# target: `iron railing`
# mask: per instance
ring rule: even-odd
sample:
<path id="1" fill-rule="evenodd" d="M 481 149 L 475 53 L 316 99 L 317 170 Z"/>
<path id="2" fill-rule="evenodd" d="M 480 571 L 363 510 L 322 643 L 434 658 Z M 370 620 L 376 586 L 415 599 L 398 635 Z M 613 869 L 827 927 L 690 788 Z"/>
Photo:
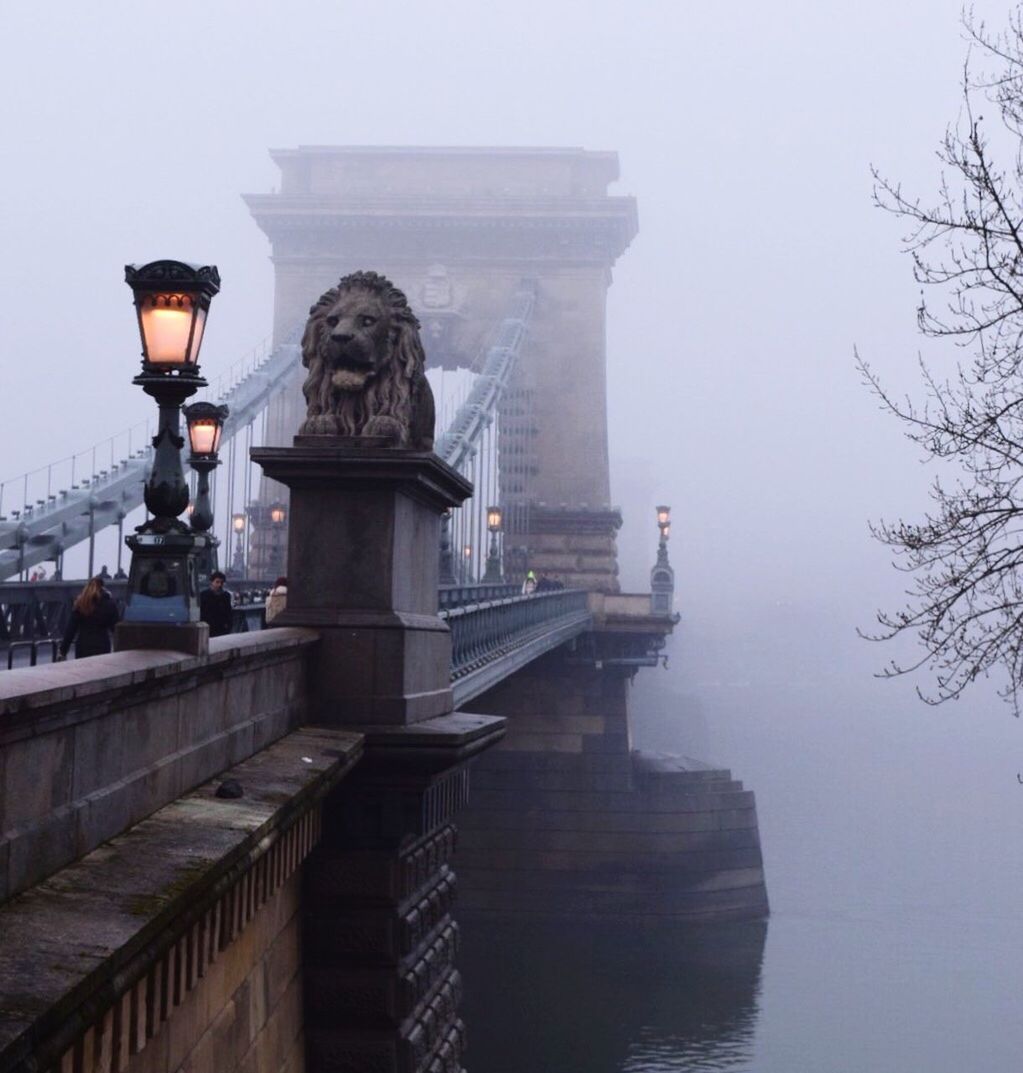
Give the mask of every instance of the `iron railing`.
<path id="1" fill-rule="evenodd" d="M 536 593 L 480 602 L 443 611 L 440 616 L 448 622 L 452 640 L 452 680 L 456 681 L 530 646 L 537 649 L 530 659 L 556 645 L 548 642 L 558 636 L 557 645 L 589 627 L 592 621 L 587 608 L 588 594 L 583 590 L 561 590 L 547 593 Z"/>
<path id="2" fill-rule="evenodd" d="M 152 450 L 148 443 L 137 449 L 140 425 L 90 450 L 0 484 L 0 578 L 13 576 L 47 561 L 58 559 L 63 552 L 83 541 L 94 541 L 97 533 L 109 525 L 121 526 L 126 516 L 143 505 L 143 490 L 151 462 Z M 222 433 L 222 450 L 266 409 L 269 400 L 286 386 L 301 358 L 297 344 L 282 344 L 241 368 L 238 379 L 228 378 L 221 399 L 231 411 Z M 115 458 L 126 442 L 126 457 Z M 12 496 L 23 505 L 12 510 Z"/>

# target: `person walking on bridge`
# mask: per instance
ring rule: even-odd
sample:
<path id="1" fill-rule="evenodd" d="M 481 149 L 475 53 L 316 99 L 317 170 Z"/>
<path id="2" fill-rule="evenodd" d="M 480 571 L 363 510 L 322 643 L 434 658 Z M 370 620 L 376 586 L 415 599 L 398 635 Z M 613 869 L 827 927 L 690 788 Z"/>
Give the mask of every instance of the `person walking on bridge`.
<path id="1" fill-rule="evenodd" d="M 104 585 L 102 577 L 97 576 L 88 581 L 74 602 L 70 619 L 59 648 L 59 659 L 64 660 L 73 642 L 75 645 L 75 659 L 110 653 L 112 631 L 119 618 L 116 604 Z"/>
<path id="2" fill-rule="evenodd" d="M 287 578 L 282 576 L 277 578 L 265 602 L 265 621 L 268 626 L 286 607 L 287 595 Z"/>
<path id="3" fill-rule="evenodd" d="M 209 634 L 211 638 L 228 634 L 232 631 L 233 605 L 231 593 L 225 589 L 226 575 L 220 571 L 213 571 L 210 577 L 210 587 L 200 592 L 200 619 L 210 626 Z"/>

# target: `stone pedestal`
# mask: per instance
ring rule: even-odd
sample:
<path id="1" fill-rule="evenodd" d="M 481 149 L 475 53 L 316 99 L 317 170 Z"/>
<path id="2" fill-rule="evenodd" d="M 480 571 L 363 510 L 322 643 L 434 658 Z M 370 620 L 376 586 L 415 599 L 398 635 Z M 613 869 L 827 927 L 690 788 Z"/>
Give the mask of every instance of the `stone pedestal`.
<path id="1" fill-rule="evenodd" d="M 504 719 L 452 712 L 450 633 L 437 614 L 440 515 L 469 496 L 472 485 L 430 453 L 390 449 L 377 440 L 297 436 L 293 448 L 261 448 L 251 453 L 268 476 L 290 489 L 287 608 L 273 623 L 315 627 L 321 636 L 311 667 L 311 710 L 315 722 L 349 726 L 365 735 L 363 760 L 325 803 L 323 841 L 305 865 L 303 900 L 303 982 L 307 1073 L 460 1073 L 464 1031 L 457 1014 L 461 982 L 453 964 L 459 933 L 450 913 L 456 882 L 448 863 L 455 847 L 454 813 L 468 797 L 468 759 L 497 742 L 504 730 Z"/>
<path id="2" fill-rule="evenodd" d="M 322 638 L 314 663 L 313 715 L 316 722 L 403 725 L 451 712 L 449 630 L 437 615 L 438 555 L 441 513 L 471 495 L 471 484 L 432 453 L 390 449 L 369 438 L 297 437 L 293 448 L 260 448 L 251 453 L 267 476 L 289 487 L 288 605 L 274 624 L 319 628 Z"/>
<path id="3" fill-rule="evenodd" d="M 490 717 L 455 714 L 408 727 L 368 731 L 363 763 L 327 802 L 324 840 L 308 861 L 305 873 L 303 941 L 307 1070 L 320 1073 L 460 1073 L 465 1031 L 458 1015 L 462 981 L 454 965 L 459 933 L 452 915 L 456 878 L 449 865 L 456 843 L 453 813 L 466 803 L 468 791 L 467 759 L 494 743 L 504 724 Z"/>

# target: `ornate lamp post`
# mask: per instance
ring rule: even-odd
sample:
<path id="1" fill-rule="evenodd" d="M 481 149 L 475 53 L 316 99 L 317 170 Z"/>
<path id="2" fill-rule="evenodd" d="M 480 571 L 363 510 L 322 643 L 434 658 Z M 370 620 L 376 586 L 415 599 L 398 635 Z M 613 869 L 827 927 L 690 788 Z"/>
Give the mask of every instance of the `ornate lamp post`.
<path id="1" fill-rule="evenodd" d="M 439 553 L 439 585 L 444 586 L 453 586 L 457 584 L 454 569 L 451 535 L 451 519 L 452 513 L 450 507 L 441 514 L 440 548 Z"/>
<path id="2" fill-rule="evenodd" d="M 483 581 L 488 584 L 500 584 L 503 580 L 501 556 L 500 555 L 498 535 L 502 527 L 502 512 L 500 506 L 489 506 L 487 510 L 487 524 L 490 535 L 490 540 Z"/>
<path id="3" fill-rule="evenodd" d="M 198 557 L 210 538 L 203 532 L 192 529 L 178 518 L 188 505 L 189 494 L 181 463 L 180 414 L 182 403 L 207 383 L 198 373 L 198 357 L 210 301 L 219 292 L 220 280 L 216 266 L 199 266 L 165 259 L 141 266 L 129 265 L 125 268 L 126 283 L 132 288 L 142 342 L 142 371 L 133 381 L 157 401 L 159 415 L 153 464 L 143 495 L 151 518 L 125 540 L 132 553 L 125 623 L 185 624 L 198 622 Z"/>
<path id="4" fill-rule="evenodd" d="M 671 510 L 670 506 L 663 505 L 656 508 L 658 526 L 661 532 L 661 536 L 662 540 L 666 540 L 669 534 L 670 526 L 670 514 Z"/>
<path id="5" fill-rule="evenodd" d="M 245 571 L 243 536 L 246 525 L 246 519 L 244 513 L 237 513 L 232 516 L 232 527 L 236 537 L 236 541 L 231 569 L 232 575 L 236 577 L 244 577 Z"/>
<path id="6" fill-rule="evenodd" d="M 285 505 L 279 501 L 272 504 L 269 511 L 271 524 L 272 546 L 270 560 L 272 568 L 271 572 L 275 578 L 283 572 L 283 559 L 282 536 L 286 529 L 286 521 L 287 513 Z"/>
<path id="7" fill-rule="evenodd" d="M 658 506 L 656 510 L 659 533 L 659 542 L 656 562 L 651 572 L 651 610 L 653 614 L 671 615 L 674 601 L 674 572 L 668 560 L 667 544 L 670 534 L 670 506 Z"/>
<path id="8" fill-rule="evenodd" d="M 199 552 L 199 588 L 207 586 L 212 572 L 218 568 L 217 551 L 220 541 L 210 532 L 214 520 L 210 492 L 209 474 L 219 465 L 218 451 L 224 423 L 230 413 L 226 406 L 201 401 L 186 406 L 183 410 L 187 425 L 191 451 L 188 462 L 197 475 L 197 485 L 194 508 L 190 513 L 190 525 L 194 532 L 208 534 L 206 546 Z"/>

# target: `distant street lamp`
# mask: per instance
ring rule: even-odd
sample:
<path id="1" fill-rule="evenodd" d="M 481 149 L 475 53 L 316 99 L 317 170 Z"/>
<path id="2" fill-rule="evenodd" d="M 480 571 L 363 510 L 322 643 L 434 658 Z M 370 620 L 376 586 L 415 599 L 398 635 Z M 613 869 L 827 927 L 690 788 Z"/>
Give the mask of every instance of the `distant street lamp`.
<path id="1" fill-rule="evenodd" d="M 490 535 L 489 549 L 483 578 L 483 582 L 487 584 L 499 584 L 503 581 L 502 566 L 498 536 L 502 527 L 502 512 L 500 506 L 490 506 L 487 510 L 487 524 Z"/>
<path id="2" fill-rule="evenodd" d="M 270 559 L 271 573 L 275 578 L 283 572 L 283 556 L 282 533 L 285 528 L 287 513 L 285 505 L 280 502 L 274 502 L 270 508 L 271 532 L 272 546 Z"/>
<path id="3" fill-rule="evenodd" d="M 439 586 L 453 586 L 457 584 L 454 569 L 451 534 L 452 511 L 450 507 L 443 512 L 441 519 L 439 556 Z"/>
<path id="4" fill-rule="evenodd" d="M 145 505 L 152 516 L 125 541 L 133 553 L 124 621 L 178 624 L 198 621 L 198 558 L 210 537 L 178 520 L 190 500 L 181 460 L 180 414 L 182 403 L 207 383 L 198 373 L 198 357 L 210 301 L 219 292 L 220 280 L 216 266 L 200 266 L 162 259 L 142 266 L 126 265 L 125 278 L 133 293 L 142 344 L 142 372 L 132 381 L 157 401 L 159 413 L 152 468 L 144 490 Z"/>
<path id="5" fill-rule="evenodd" d="M 670 506 L 662 506 L 656 507 L 657 517 L 657 523 L 660 530 L 662 539 L 667 539 L 670 532 L 670 514 L 671 510 Z"/>
<path id="6" fill-rule="evenodd" d="M 218 569 L 217 554 L 220 540 L 211 533 L 214 518 L 210 494 L 210 474 L 219 464 L 218 452 L 224 423 L 229 415 L 228 407 L 200 400 L 183 408 L 188 430 L 191 451 L 188 462 L 197 475 L 197 486 L 194 507 L 190 515 L 190 526 L 195 532 L 209 534 L 206 546 L 199 554 L 199 589 L 208 587 L 210 575 Z"/>
<path id="7" fill-rule="evenodd" d="M 244 577 L 245 571 L 243 534 L 246 526 L 246 519 L 244 513 L 237 513 L 232 516 L 232 527 L 236 537 L 236 541 L 232 563 L 231 572 L 235 577 Z"/>
<path id="8" fill-rule="evenodd" d="M 659 542 L 656 562 L 651 572 L 651 612 L 656 615 L 671 615 L 674 601 L 674 572 L 668 560 L 667 544 L 670 534 L 670 506 L 658 506 L 656 510 L 659 533 Z"/>

